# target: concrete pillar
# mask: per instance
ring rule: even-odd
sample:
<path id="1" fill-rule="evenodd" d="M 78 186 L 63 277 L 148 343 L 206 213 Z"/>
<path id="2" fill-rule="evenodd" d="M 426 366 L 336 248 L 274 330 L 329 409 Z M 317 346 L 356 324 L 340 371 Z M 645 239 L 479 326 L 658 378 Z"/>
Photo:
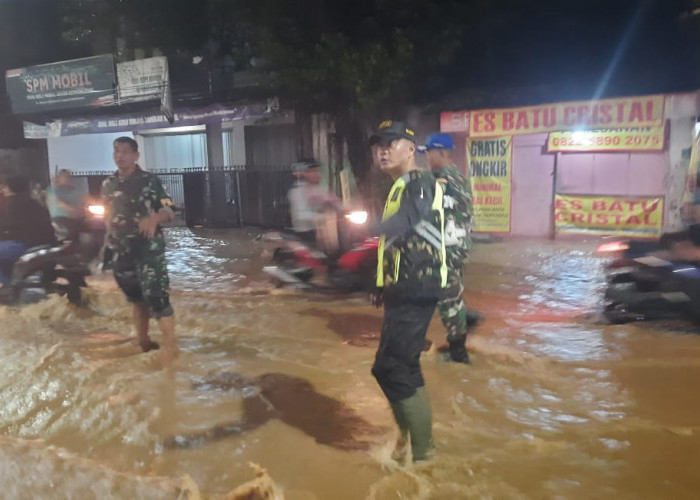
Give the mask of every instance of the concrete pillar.
<path id="1" fill-rule="evenodd" d="M 663 228 L 664 232 L 681 230 L 683 226 L 681 215 L 683 204 L 683 196 L 688 170 L 690 149 L 692 145 L 693 134 L 692 130 L 693 124 L 689 118 L 669 119 L 670 127 L 669 144 L 668 148 L 670 169 L 665 180 L 665 218 Z"/>
<path id="2" fill-rule="evenodd" d="M 663 231 L 675 231 L 683 228 L 682 212 L 684 191 L 687 175 L 689 160 L 689 153 L 693 143 L 695 118 L 700 111 L 700 100 L 697 92 L 691 93 L 666 95 L 664 117 L 669 121 L 670 131 L 668 142 L 669 168 L 665 181 L 665 213 Z"/>
<path id="3" fill-rule="evenodd" d="M 134 134 L 134 139 L 136 140 L 140 154 L 139 163 L 140 167 L 145 170 L 149 170 L 150 166 L 148 165 L 146 151 L 146 145 L 144 136 L 138 134 Z"/>
<path id="4" fill-rule="evenodd" d="M 228 210 L 228 206 L 226 198 L 226 184 L 227 179 L 226 174 L 222 169 L 224 162 L 223 139 L 221 122 L 206 124 L 207 153 L 209 185 L 209 204 L 208 217 L 209 225 L 215 227 L 226 227 L 229 223 L 227 215 Z"/>
<path id="5" fill-rule="evenodd" d="M 223 133 L 222 127 L 220 122 L 206 124 L 207 155 L 209 168 L 223 167 L 224 163 L 223 140 L 222 131 Z"/>
<path id="6" fill-rule="evenodd" d="M 246 165 L 245 129 L 245 122 L 241 120 L 233 122 L 232 129 L 233 145 L 233 149 L 231 153 L 232 163 L 235 166 Z"/>

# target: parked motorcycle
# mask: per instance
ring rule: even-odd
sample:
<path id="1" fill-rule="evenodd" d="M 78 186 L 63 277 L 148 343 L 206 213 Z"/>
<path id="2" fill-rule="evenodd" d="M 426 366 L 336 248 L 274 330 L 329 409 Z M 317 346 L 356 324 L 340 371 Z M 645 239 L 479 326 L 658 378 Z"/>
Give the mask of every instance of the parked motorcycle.
<path id="1" fill-rule="evenodd" d="M 102 204 L 94 200 L 89 200 L 85 207 L 86 214 L 78 232 L 73 239 L 68 239 L 65 228 L 56 228 L 59 243 L 55 245 L 43 245 L 28 249 L 13 266 L 12 284 L 0 289 L 0 303 L 11 304 L 25 301 L 32 290 L 40 297 L 52 293 L 65 295 L 72 304 L 80 304 L 82 299 L 82 288 L 88 287 L 85 279 L 90 273 L 90 264 L 97 258 L 104 239 L 105 229 L 105 210 Z"/>
<path id="2" fill-rule="evenodd" d="M 611 323 L 616 324 L 647 320 L 672 319 L 684 319 L 700 322 L 700 269 L 696 263 L 675 261 L 669 257 L 669 248 L 675 243 L 686 237 L 683 233 L 669 233 L 657 241 L 619 241 L 602 244 L 598 248 L 596 253 L 613 258 L 608 266 L 607 285 L 605 295 L 606 303 L 603 315 Z"/>

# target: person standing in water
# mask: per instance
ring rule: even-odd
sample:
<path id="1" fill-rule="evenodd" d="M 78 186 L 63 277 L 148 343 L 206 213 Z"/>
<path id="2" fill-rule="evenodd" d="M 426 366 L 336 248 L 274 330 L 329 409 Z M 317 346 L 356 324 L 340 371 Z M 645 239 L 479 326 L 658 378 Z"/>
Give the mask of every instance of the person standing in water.
<path id="1" fill-rule="evenodd" d="M 447 332 L 448 349 L 445 360 L 468 364 L 469 358 L 465 345 L 468 331 L 467 309 L 463 298 L 464 286 L 464 268 L 471 246 L 470 230 L 473 212 L 471 188 L 467 179 L 456 167 L 451 157 L 451 151 L 455 148 L 451 135 L 441 133 L 436 133 L 429 135 L 424 146 L 419 146 L 418 151 L 425 152 L 428 165 L 436 178 L 444 187 L 445 237 L 448 271 L 448 284 L 446 296 L 438 302 L 437 308 Z"/>
<path id="2" fill-rule="evenodd" d="M 416 145 L 414 128 L 400 122 L 385 121 L 370 139 L 370 145 L 374 146 L 381 171 L 391 177 L 394 182 L 387 199 L 379 231 L 381 235 L 378 253 L 377 288 L 370 298 L 376 307 L 384 305 L 384 317 L 380 340 L 372 372 L 388 401 L 401 434 L 393 457 L 401 461 L 405 458 L 409 438 L 413 461 L 420 461 L 430 459 L 434 451 L 431 410 L 420 365 L 420 356 L 425 344 L 427 330 L 439 299 L 443 296 L 447 281 L 446 253 L 444 235 L 443 188 L 430 173 L 419 169 L 415 161 Z"/>
<path id="3" fill-rule="evenodd" d="M 133 320 L 139 343 L 144 352 L 160 348 L 159 344 L 151 340 L 149 333 L 149 317 L 156 318 L 162 334 L 165 361 L 172 360 L 178 353 L 175 331 L 174 312 L 169 299 L 169 282 L 165 252 L 165 240 L 161 225 L 174 219 L 172 202 L 157 176 L 142 170 L 137 163 L 139 156 L 137 141 L 129 137 L 120 137 L 113 142 L 113 157 L 118 172 L 105 180 L 102 187 L 102 195 L 105 202 L 107 230 L 105 251 L 112 254 L 115 281 L 133 306 Z"/>

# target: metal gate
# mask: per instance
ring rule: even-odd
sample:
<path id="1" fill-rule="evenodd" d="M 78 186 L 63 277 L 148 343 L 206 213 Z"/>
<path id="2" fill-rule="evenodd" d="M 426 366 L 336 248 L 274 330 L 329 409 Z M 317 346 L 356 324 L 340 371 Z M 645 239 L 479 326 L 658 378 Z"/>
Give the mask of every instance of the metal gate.
<path id="1" fill-rule="evenodd" d="M 200 225 L 222 227 L 256 226 L 266 228 L 284 228 L 290 225 L 289 207 L 287 194 L 293 183 L 293 177 L 289 165 L 283 166 L 245 166 L 223 167 L 211 169 L 197 168 L 168 171 L 151 170 L 158 177 L 174 203 L 176 213 L 189 226 Z M 91 196 L 100 196 L 102 182 L 113 172 L 100 172 L 77 173 L 76 177 L 81 177 L 87 180 L 88 191 Z"/>

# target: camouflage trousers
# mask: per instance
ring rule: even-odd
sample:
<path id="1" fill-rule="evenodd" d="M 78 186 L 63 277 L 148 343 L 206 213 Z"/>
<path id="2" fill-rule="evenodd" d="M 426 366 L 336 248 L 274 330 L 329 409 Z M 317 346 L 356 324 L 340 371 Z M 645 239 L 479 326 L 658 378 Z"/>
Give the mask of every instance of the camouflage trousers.
<path id="1" fill-rule="evenodd" d="M 116 255 L 114 266 L 114 274 L 116 282 L 125 295 L 128 301 L 134 303 L 144 303 L 148 305 L 152 317 L 157 318 L 172 316 L 174 312 L 169 300 L 169 280 L 165 255 L 163 251 L 158 250 L 154 251 L 147 248 L 143 248 L 136 251 Z"/>
<path id="2" fill-rule="evenodd" d="M 453 342 L 463 341 L 466 337 L 468 329 L 467 320 L 467 311 L 465 302 L 463 298 L 464 287 L 463 280 L 463 269 L 461 265 L 457 267 L 450 267 L 448 277 L 448 286 L 447 288 L 450 292 L 448 296 L 438 302 L 437 307 L 440 317 L 447 331 L 447 342 Z"/>

